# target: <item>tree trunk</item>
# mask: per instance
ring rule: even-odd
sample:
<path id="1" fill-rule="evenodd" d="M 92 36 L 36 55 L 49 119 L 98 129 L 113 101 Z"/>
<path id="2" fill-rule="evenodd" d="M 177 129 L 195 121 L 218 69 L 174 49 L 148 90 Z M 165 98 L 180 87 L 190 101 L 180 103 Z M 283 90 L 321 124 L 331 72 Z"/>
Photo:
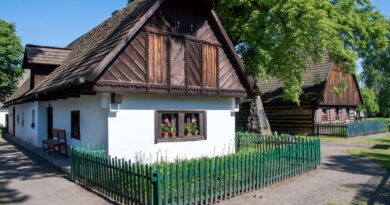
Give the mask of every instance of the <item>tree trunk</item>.
<path id="1" fill-rule="evenodd" d="M 266 135 L 270 135 L 272 134 L 268 120 L 265 112 L 263 106 L 260 96 L 256 96 L 251 99 L 250 106 L 248 121 L 248 126 L 247 126 L 249 131 L 259 133 Z"/>

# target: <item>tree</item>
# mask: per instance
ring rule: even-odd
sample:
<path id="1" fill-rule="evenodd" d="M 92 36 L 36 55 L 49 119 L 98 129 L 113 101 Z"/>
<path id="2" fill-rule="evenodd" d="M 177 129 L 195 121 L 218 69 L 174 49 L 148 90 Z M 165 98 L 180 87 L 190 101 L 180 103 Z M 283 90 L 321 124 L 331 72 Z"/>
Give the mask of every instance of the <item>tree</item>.
<path id="1" fill-rule="evenodd" d="M 20 40 L 16 33 L 14 24 L 8 23 L 0 19 L 0 102 L 2 102 L 12 93 L 16 90 L 18 83 L 19 79 L 22 74 L 22 70 L 20 66 L 22 61 L 23 55 L 23 48 L 20 42 Z"/>
<path id="2" fill-rule="evenodd" d="M 381 52 L 373 51 L 367 55 L 362 64 L 363 69 L 362 78 L 365 85 L 369 88 L 375 91 L 378 96 L 379 110 L 381 115 L 386 116 L 390 116 L 390 45 L 389 43 L 386 50 Z M 390 32 L 390 20 L 387 20 L 387 28 Z M 390 34 L 388 34 L 388 43 L 390 40 Z"/>
<path id="3" fill-rule="evenodd" d="M 364 112 L 368 114 L 378 114 L 379 110 L 378 100 L 376 95 L 377 95 L 374 90 L 365 88 L 366 89 L 362 89 L 362 95 L 364 102 L 360 109 Z"/>
<path id="4" fill-rule="evenodd" d="M 354 73 L 357 57 L 364 57 L 368 51 L 383 49 L 386 45 L 386 39 L 385 18 L 372 5 L 369 0 L 249 0 L 219 0 L 216 9 L 233 42 L 242 56 L 246 65 L 246 71 L 257 80 L 266 80 L 269 76 L 273 76 L 284 82 L 284 98 L 299 104 L 299 97 L 302 92 L 302 88 L 304 77 L 307 71 L 307 64 L 313 62 L 320 62 L 324 52 L 329 52 L 331 59 L 340 65 L 345 73 Z"/>

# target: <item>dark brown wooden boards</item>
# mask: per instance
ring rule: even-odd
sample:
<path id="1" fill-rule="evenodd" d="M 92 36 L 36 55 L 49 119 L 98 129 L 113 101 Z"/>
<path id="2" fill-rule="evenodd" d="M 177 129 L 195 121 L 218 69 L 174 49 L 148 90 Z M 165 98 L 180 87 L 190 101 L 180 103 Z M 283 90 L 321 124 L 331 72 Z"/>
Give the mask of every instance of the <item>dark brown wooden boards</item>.
<path id="1" fill-rule="evenodd" d="M 141 32 L 128 46 L 118 57 L 106 72 L 102 75 L 101 80 L 114 81 L 128 81 L 138 83 L 145 83 L 146 75 L 145 69 L 146 65 L 146 38 L 145 33 Z"/>
<path id="2" fill-rule="evenodd" d="M 360 92 L 356 78 L 353 74 L 342 73 L 338 68 L 336 64 L 332 69 L 329 75 L 320 105 L 323 106 L 327 106 L 331 105 L 338 106 L 357 106 L 362 104 L 362 100 Z M 338 94 L 336 93 L 336 88 L 343 92 Z"/>
<path id="3" fill-rule="evenodd" d="M 208 22 L 212 15 L 206 10 L 195 3 L 171 0 L 162 5 L 124 49 L 107 69 L 97 82 L 95 89 L 99 91 L 120 92 L 133 91 L 150 93 L 219 96 L 246 97 L 247 92 L 243 85 L 242 80 L 238 75 L 237 70 L 225 52 L 227 47 L 222 45 L 214 31 L 213 25 Z"/>
<path id="4" fill-rule="evenodd" d="M 313 113 L 313 109 L 312 105 L 308 104 L 301 104 L 300 106 L 292 104 L 275 104 L 271 105 L 263 105 L 268 118 L 271 128 L 272 132 L 295 134 L 312 134 L 313 130 L 314 120 Z"/>

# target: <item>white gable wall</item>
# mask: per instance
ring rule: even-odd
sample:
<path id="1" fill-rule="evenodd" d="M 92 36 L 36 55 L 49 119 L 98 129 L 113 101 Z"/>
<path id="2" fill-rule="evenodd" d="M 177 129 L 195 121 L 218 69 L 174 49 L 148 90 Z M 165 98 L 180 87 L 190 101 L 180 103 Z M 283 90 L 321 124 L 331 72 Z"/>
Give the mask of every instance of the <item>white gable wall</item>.
<path id="1" fill-rule="evenodd" d="M 219 155 L 223 153 L 227 153 L 230 146 L 230 151 L 234 151 L 235 119 L 234 114 L 232 117 L 232 98 L 190 97 L 154 96 L 150 95 L 126 95 L 123 100 L 118 113 L 110 113 L 108 122 L 109 132 L 109 154 L 115 156 L 133 159 L 140 152 L 148 158 L 151 154 L 155 160 L 158 152 L 170 161 L 176 159 L 176 157 L 183 158 L 191 158 L 195 157 Z M 160 143 L 155 144 L 155 110 L 205 110 L 207 113 L 207 140 L 200 141 Z"/>

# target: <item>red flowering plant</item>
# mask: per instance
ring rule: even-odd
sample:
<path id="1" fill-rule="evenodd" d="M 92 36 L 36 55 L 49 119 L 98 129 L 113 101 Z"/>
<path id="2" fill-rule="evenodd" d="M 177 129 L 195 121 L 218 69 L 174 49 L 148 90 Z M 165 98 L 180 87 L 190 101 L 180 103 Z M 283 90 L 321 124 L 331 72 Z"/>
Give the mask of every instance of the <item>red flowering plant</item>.
<path id="1" fill-rule="evenodd" d="M 176 137 L 177 131 L 176 125 L 173 123 L 172 122 L 171 129 L 171 135 L 172 137 Z"/>
<path id="2" fill-rule="evenodd" d="M 171 132 L 172 128 L 172 125 L 169 119 L 167 118 L 166 117 L 163 121 L 162 128 L 163 135 L 166 139 L 168 137 L 170 132 Z"/>

